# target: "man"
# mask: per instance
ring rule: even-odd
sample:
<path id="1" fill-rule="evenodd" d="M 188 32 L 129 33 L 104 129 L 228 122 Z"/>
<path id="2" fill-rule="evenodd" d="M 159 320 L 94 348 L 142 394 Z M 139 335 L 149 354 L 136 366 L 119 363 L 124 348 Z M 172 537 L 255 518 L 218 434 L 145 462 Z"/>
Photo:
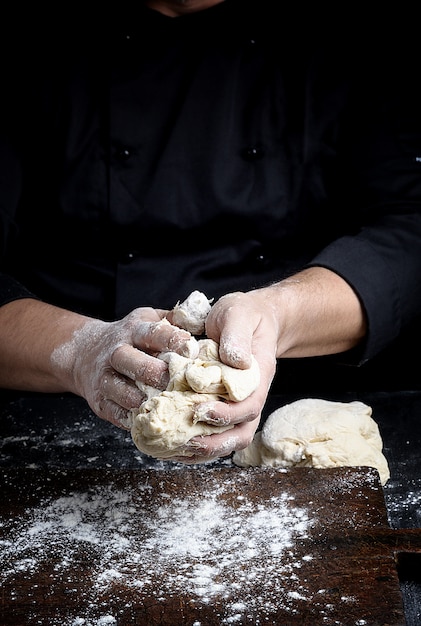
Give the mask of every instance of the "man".
<path id="1" fill-rule="evenodd" d="M 7 81 L 1 148 L 2 277 L 0 307 L 0 387 L 43 392 L 72 392 L 85 398 L 96 415 L 122 427 L 129 409 L 140 405 L 144 398 L 135 380 L 163 389 L 168 375 L 165 364 L 153 355 L 167 349 L 183 352 L 190 335 L 160 322 L 175 303 L 197 288 L 215 302 L 206 323 L 206 334 L 220 344 L 220 360 L 235 367 L 246 368 L 253 353 L 261 368 L 261 386 L 241 403 L 218 403 L 206 408 L 209 421 L 237 424 L 233 431 L 200 439 L 189 462 L 226 455 L 247 445 L 253 436 L 277 368 L 284 360 L 339 355 L 344 363 L 358 365 L 376 357 L 419 317 L 421 310 L 419 279 L 421 268 L 421 140 L 409 50 L 391 51 L 388 33 L 351 14 L 325 16 L 315 8 L 304 13 L 299 4 L 275 12 L 274 2 L 237 0 L 146 1 L 133 15 L 130 3 L 94 26 L 75 15 L 66 16 L 66 31 L 58 18 L 53 31 L 33 28 L 7 40 L 18 59 Z"/>

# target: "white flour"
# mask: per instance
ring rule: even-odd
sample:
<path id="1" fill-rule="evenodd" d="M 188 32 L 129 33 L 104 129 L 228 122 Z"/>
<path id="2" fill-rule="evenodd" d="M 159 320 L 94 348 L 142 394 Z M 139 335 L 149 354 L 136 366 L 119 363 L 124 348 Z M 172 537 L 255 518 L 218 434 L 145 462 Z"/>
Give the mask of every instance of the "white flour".
<path id="1" fill-rule="evenodd" d="M 224 611 L 220 624 L 240 624 L 244 616 L 258 607 L 262 625 L 267 621 L 267 616 L 280 604 L 292 607 L 298 600 L 305 601 L 310 599 L 297 573 L 304 559 L 294 556 L 294 544 L 306 537 L 312 522 L 303 508 L 296 507 L 291 497 L 283 492 L 263 505 L 256 504 L 244 496 L 238 496 L 235 506 L 230 505 L 226 497 L 233 489 L 225 484 L 217 491 L 205 492 L 203 497 L 194 496 L 171 497 L 163 491 L 152 494 L 154 503 L 152 515 L 150 509 L 152 487 L 140 484 L 136 490 L 115 491 L 109 486 L 94 487 L 85 492 L 70 492 L 65 497 L 43 502 L 34 511 L 29 510 L 15 522 L 0 545 L 2 567 L 0 580 L 4 583 L 24 574 L 26 579 L 37 581 L 37 576 L 52 559 L 54 563 L 54 576 L 68 581 L 69 593 L 77 592 L 79 562 L 84 556 L 89 564 L 89 579 L 84 581 L 80 615 L 66 622 L 50 620 L 48 625 L 73 626 L 105 626 L 117 624 L 117 616 L 107 611 L 93 621 L 91 615 L 97 615 L 103 593 L 122 583 L 136 598 L 153 596 L 157 602 L 182 594 L 192 598 L 197 605 L 211 603 L 215 597 L 223 598 Z M 260 586 L 265 589 L 263 596 L 255 597 L 255 588 Z M 149 503 L 149 509 L 142 510 L 142 492 Z M 19 588 L 14 599 L 19 602 Z M 310 560 L 312 555 L 305 555 L 304 560 Z"/>
<path id="2" fill-rule="evenodd" d="M 385 490 L 385 499 L 387 506 L 388 519 L 391 526 L 397 528 L 401 528 L 403 513 L 405 513 L 406 523 L 407 527 L 412 527 L 417 528 L 421 527 L 421 479 L 409 481 L 406 486 L 407 492 L 402 494 L 399 485 L 395 491 L 396 486 L 394 481 L 390 481 Z"/>

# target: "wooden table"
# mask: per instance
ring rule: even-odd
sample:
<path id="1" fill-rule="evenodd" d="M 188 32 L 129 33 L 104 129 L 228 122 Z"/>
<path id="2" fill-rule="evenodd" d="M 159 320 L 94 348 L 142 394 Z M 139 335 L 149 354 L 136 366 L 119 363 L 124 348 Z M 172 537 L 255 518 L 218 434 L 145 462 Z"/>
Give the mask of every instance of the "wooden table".
<path id="1" fill-rule="evenodd" d="M 0 518 L 2 599 L 0 617 L 1 626 L 103 625 L 136 626 L 307 625 L 406 625 L 397 571 L 421 557 L 421 529 L 390 529 L 378 473 L 372 468 L 286 469 L 198 468 L 160 469 L 49 469 L 5 468 L 1 480 Z"/>
<path id="2" fill-rule="evenodd" d="M 4 493 L 9 495 L 2 505 L 8 523 L 0 529 L 6 537 L 11 538 L 13 518 L 9 519 L 7 511 L 16 502 L 14 524 L 25 523 L 24 508 L 32 488 L 35 513 L 42 516 L 46 505 L 40 506 L 48 495 L 48 486 L 55 483 L 46 477 L 51 472 L 62 484 L 63 490 L 79 483 L 82 492 L 100 488 L 96 481 L 108 481 L 110 476 L 132 476 L 131 472 L 174 469 L 173 464 L 158 462 L 140 454 L 126 433 L 95 417 L 82 400 L 71 395 L 53 395 L 13 393 L 3 395 L 0 405 L 0 467 L 6 481 L 12 470 L 22 472 L 20 481 L 16 476 L 13 499 L 8 486 Z M 368 562 L 362 552 L 358 561 L 358 552 L 370 541 L 381 556 L 379 563 L 387 563 L 391 570 L 392 579 L 389 583 L 393 591 L 391 599 L 381 599 L 380 606 L 389 602 L 400 607 L 392 616 L 398 620 L 403 600 L 406 626 L 418 626 L 421 622 L 421 557 L 418 546 L 418 536 L 421 523 L 421 390 L 401 390 L 343 391 L 328 380 L 323 389 L 297 391 L 269 396 L 263 416 L 282 405 L 303 397 L 317 397 L 341 401 L 361 400 L 372 406 L 374 419 L 378 422 L 391 472 L 391 478 L 383 489 L 369 489 L 370 501 L 366 528 L 353 531 L 351 521 L 346 535 L 339 521 L 336 546 L 343 547 L 339 537 L 352 535 L 356 571 L 354 575 L 356 582 L 363 577 Z M 136 619 L 136 609 L 122 601 L 111 615 L 107 613 L 109 606 L 98 612 L 95 608 L 98 599 L 92 588 L 93 602 L 91 607 L 83 596 L 79 596 L 79 604 L 72 598 L 72 609 L 67 609 L 69 618 L 63 617 L 66 604 L 57 609 L 56 596 L 58 571 L 53 571 L 54 585 L 41 567 L 41 574 L 28 579 L 22 575 L 19 598 L 2 584 L 2 625 L 13 619 L 20 626 L 26 626 L 21 612 L 26 608 L 36 607 L 39 616 L 28 623 L 55 626 L 73 626 L 113 626 L 127 623 L 148 626 L 143 618 Z M 341 571 L 337 547 L 320 554 L 318 560 L 306 561 L 290 574 L 309 572 L 332 580 L 326 596 L 314 595 L 314 603 L 321 601 L 328 605 L 328 598 L 339 600 L 340 587 L 335 591 L 334 581 Z M 63 572 L 61 580 L 67 584 L 66 599 L 86 589 L 87 583 L 95 574 L 95 561 L 87 562 L 94 546 L 88 542 L 79 553 L 81 563 L 89 564 L 83 568 L 74 567 L 66 582 Z M 325 490 L 329 509 L 337 516 L 348 511 L 340 497 L 329 491 L 334 482 L 326 485 Z M 234 471 L 229 458 L 207 466 L 206 471 L 219 467 Z M 26 599 L 20 596 L 26 590 L 31 593 L 31 584 L 41 584 L 41 590 Z M 358 611 L 348 612 L 349 619 L 363 620 Z M 229 625 L 247 623 L 240 610 L 237 622 L 232 620 Z M 310 602 L 296 597 L 296 604 L 306 607 Z M 132 579 L 140 580 L 141 569 L 139 565 Z M 327 521 L 327 532 L 334 533 L 334 524 Z M 291 596 L 280 595 L 281 606 L 285 598 L 294 599 L 294 589 Z M 282 626 L 290 626 L 292 613 L 288 612 L 288 619 Z M 104 618 L 89 618 L 89 610 Z M 317 620 L 310 616 L 311 626 L 318 626 Z M 400 601 L 398 595 L 396 572 L 400 583 Z M 320 624 L 330 623 L 328 613 Z M 284 553 L 279 561 L 282 566 L 287 558 Z M 290 577 L 282 576 L 281 588 Z M 77 623 L 71 618 L 72 614 L 81 618 Z M 125 502 L 115 507 L 120 513 Z M 162 608 L 161 601 L 155 603 L 157 610 Z M 379 581 L 380 590 L 388 585 Z M 59 541 L 57 550 L 65 550 Z M 204 618 L 199 626 L 208 626 Z M 308 380 L 300 378 L 304 387 Z M 57 493 L 57 485 L 50 495 Z M 352 621 L 353 626 L 363 623 Z M 349 620 L 340 623 L 348 626 Z M 1 562 L 3 571 L 4 551 Z"/>

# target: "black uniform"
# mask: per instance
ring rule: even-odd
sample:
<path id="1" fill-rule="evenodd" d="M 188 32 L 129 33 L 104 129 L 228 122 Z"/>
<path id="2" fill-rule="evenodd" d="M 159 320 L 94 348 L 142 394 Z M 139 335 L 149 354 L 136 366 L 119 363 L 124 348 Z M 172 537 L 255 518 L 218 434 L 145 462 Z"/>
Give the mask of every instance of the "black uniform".
<path id="1" fill-rule="evenodd" d="M 168 308 L 197 288 L 213 299 L 231 291 L 247 290 L 276 281 L 311 264 L 333 269 L 354 287 L 368 315 L 368 338 L 361 350 L 340 357 L 360 364 L 377 354 L 418 323 L 421 312 L 421 116 L 409 47 L 394 48 L 387 31 L 375 30 L 357 16 L 324 16 L 299 5 L 279 16 L 277 2 L 228 0 L 212 8 L 180 18 L 169 18 L 145 8 L 133 14 L 124 3 L 95 23 L 72 14 L 51 28 L 41 26 L 41 18 L 7 40 L 14 57 L 13 72 L 4 72 L 0 186 L 1 267 L 0 304 L 30 294 L 70 309 L 112 320 L 141 305 Z"/>

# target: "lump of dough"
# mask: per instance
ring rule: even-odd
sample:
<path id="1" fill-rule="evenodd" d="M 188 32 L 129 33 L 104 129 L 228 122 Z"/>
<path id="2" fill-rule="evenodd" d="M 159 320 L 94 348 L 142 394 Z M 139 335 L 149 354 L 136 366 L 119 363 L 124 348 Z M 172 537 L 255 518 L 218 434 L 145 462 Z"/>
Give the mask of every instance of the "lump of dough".
<path id="1" fill-rule="evenodd" d="M 260 372 L 256 359 L 252 357 L 251 367 L 244 369 L 238 369 L 227 365 L 219 361 L 218 344 L 210 339 L 202 339 L 197 341 L 199 349 L 197 358 L 187 358 L 172 352 L 163 354 L 159 356 L 168 363 L 170 380 L 167 386 L 167 390 L 192 391 L 199 393 L 210 393 L 215 394 L 222 398 L 237 402 L 245 399 L 257 388 L 260 382 Z"/>
<path id="2" fill-rule="evenodd" d="M 169 380 L 166 391 L 149 393 L 147 398 L 138 409 L 131 411 L 132 424 L 131 429 L 132 438 L 137 448 L 142 452 L 158 459 L 164 459 L 176 456 L 193 456 L 193 452 L 184 450 L 185 444 L 195 436 L 214 434 L 233 428 L 233 424 L 222 426 L 208 423 L 202 420 L 198 406 L 199 404 L 221 400 L 240 401 L 249 396 L 260 384 L 260 373 L 258 365 L 254 358 L 250 368 L 242 370 L 227 366 L 219 360 L 218 344 L 210 339 L 200 339 L 198 343 L 198 358 L 185 357 L 173 352 L 162 353 L 159 357 L 168 364 Z"/>
<path id="3" fill-rule="evenodd" d="M 258 386 L 260 382 L 260 371 L 257 362 L 253 356 L 250 367 L 246 369 L 239 369 L 226 365 L 219 360 L 218 349 L 218 344 L 212 340 L 208 339 L 198 340 L 199 346 L 199 351 L 198 358 L 192 361 L 187 365 L 185 374 L 187 382 L 190 388 L 199 393 L 215 393 L 225 397 L 231 401 L 241 401 L 248 397 Z"/>
<path id="4" fill-rule="evenodd" d="M 193 291 L 183 303 L 177 302 L 172 311 L 172 323 L 188 331 L 193 335 L 203 335 L 205 332 L 205 320 L 211 308 L 211 301 L 201 292 L 197 291 Z"/>
<path id="5" fill-rule="evenodd" d="M 233 427 L 232 425 L 218 426 L 198 421 L 195 415 L 195 404 L 215 400 L 213 394 L 197 394 L 193 392 L 172 390 L 174 391 L 165 391 L 153 396 L 143 403 L 137 413 L 132 430 L 132 437 L 136 446 L 141 452 L 158 459 L 165 459 L 177 456 L 193 456 L 193 452 L 188 452 L 183 449 L 184 445 L 194 436 L 212 434 L 224 431 Z"/>
<path id="6" fill-rule="evenodd" d="M 234 453 L 232 462 L 243 467 L 257 466 L 286 467 L 311 467 L 320 468 L 344 466 L 370 466 L 378 470 L 382 486 L 386 483 L 390 476 L 388 464 L 382 452 L 383 445 L 377 423 L 373 420 L 371 407 L 359 401 L 345 403 L 318 399 L 307 398 L 285 405 L 270 414 L 261 431 L 257 432 L 251 444 L 243 450 Z"/>

